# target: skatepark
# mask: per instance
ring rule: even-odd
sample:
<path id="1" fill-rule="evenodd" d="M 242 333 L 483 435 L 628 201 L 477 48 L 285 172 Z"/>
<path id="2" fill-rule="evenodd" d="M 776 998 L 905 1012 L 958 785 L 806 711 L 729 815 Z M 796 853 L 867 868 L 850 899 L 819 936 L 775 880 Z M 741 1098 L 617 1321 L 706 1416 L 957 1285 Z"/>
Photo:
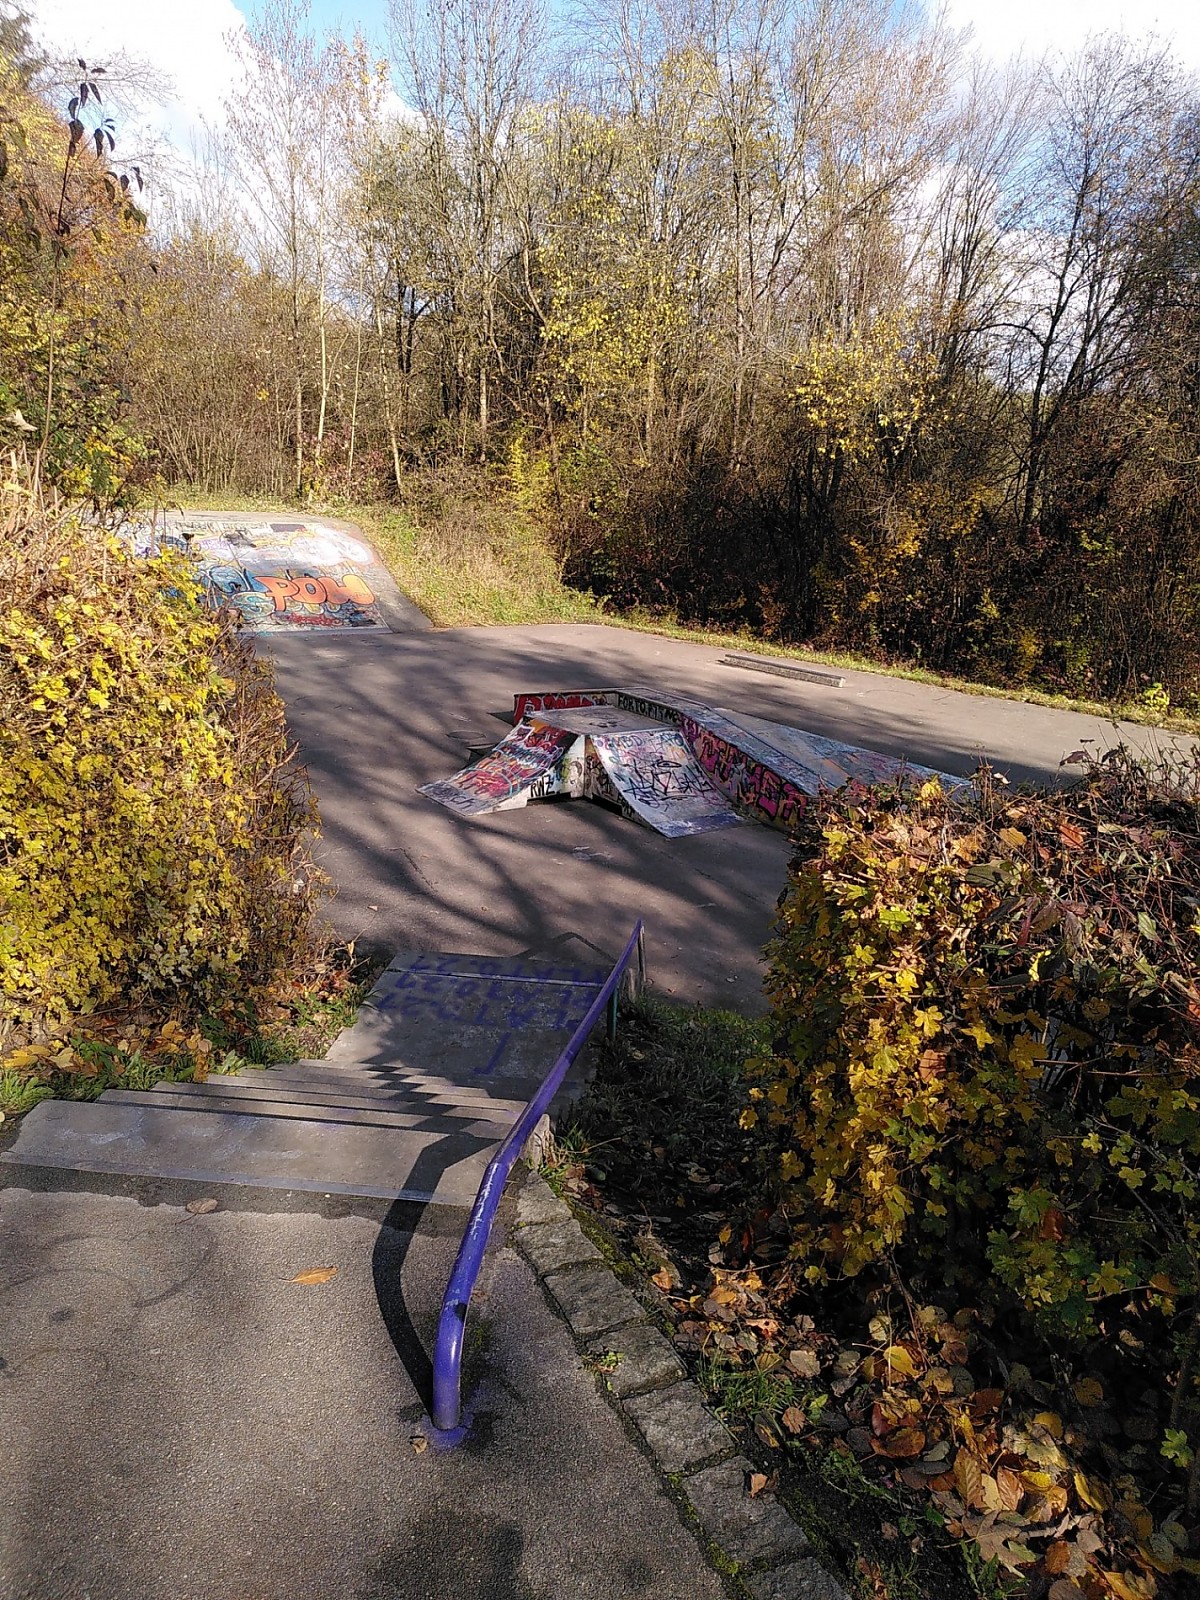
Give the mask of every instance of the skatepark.
<path id="1" fill-rule="evenodd" d="M 339 934 L 387 957 L 381 984 L 326 1059 L 198 1086 L 109 1092 L 95 1104 L 44 1101 L 4 1143 L 0 1196 L 8 1238 L 4 1366 L 11 1447 L 0 1473 L 13 1531 L 3 1557 L 8 1597 L 205 1600 L 346 1596 L 390 1600 L 743 1595 L 709 1563 L 647 1439 L 603 1399 L 571 1333 L 579 1326 L 512 1245 L 510 1187 L 471 1306 L 480 1333 L 467 1362 L 469 1431 L 447 1449 L 429 1422 L 430 1365 L 439 1310 L 476 1188 L 542 1078 L 585 1019 L 639 918 L 652 990 L 674 1001 L 761 1011 L 761 956 L 790 853 L 787 835 L 715 781 L 721 742 L 796 784 L 927 767 L 963 779 L 983 759 L 1013 781 L 1058 779 L 1064 757 L 1123 739 L 1145 750 L 1162 736 L 1076 714 L 845 669 L 800 679 L 727 664 L 720 649 L 597 624 L 436 631 L 398 594 L 355 530 L 288 521 L 272 546 L 258 517 L 212 554 L 213 585 L 256 626 L 322 811 L 319 858 L 335 889 L 328 912 Z M 515 736 L 550 756 L 517 787 L 469 780 Z M 651 750 L 652 776 L 644 790 L 627 777 L 620 740 Z M 499 808 L 437 803 L 450 794 L 500 801 Z M 53 1525 L 36 1525 L 26 1508 L 50 1505 Z"/>

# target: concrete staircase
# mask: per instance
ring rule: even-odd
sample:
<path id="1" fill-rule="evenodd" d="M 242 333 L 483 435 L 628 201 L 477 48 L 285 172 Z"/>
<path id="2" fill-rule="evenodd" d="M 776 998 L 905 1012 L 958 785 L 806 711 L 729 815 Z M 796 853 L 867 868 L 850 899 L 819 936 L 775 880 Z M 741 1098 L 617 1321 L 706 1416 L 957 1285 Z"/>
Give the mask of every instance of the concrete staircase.
<path id="1" fill-rule="evenodd" d="M 463 1207 L 471 1205 L 488 1162 L 582 1019 L 608 973 L 603 965 L 533 957 L 495 958 L 406 954 L 395 958 L 326 1058 L 211 1077 L 203 1083 L 160 1083 L 151 1091 L 107 1090 L 94 1102 L 45 1100 L 26 1115 L 15 1143 L 0 1159 L 11 1164 L 399 1199 Z"/>

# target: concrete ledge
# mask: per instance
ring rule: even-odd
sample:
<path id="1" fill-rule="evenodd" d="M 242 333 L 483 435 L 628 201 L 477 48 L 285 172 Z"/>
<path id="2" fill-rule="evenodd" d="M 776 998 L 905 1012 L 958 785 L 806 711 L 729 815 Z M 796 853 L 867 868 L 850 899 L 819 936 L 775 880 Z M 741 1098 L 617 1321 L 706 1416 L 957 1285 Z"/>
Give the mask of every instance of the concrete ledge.
<path id="1" fill-rule="evenodd" d="M 814 1559 L 806 1558 L 771 1572 L 757 1574 L 746 1579 L 746 1585 L 755 1600 L 848 1600 L 846 1593 Z"/>
<path id="2" fill-rule="evenodd" d="M 812 682 L 828 687 L 839 688 L 844 686 L 845 680 L 843 676 L 798 665 L 788 661 L 732 654 L 722 658 L 719 664 L 781 677 Z"/>
<path id="3" fill-rule="evenodd" d="M 633 1420 L 659 1464 L 668 1472 L 683 1472 L 731 1453 L 735 1448 L 733 1437 L 705 1404 L 697 1386 L 688 1380 L 664 1389 L 630 1397 L 623 1402 L 626 1414 Z"/>
<path id="4" fill-rule="evenodd" d="M 644 1318 L 643 1308 L 607 1268 L 578 1266 L 569 1267 L 543 1278 L 544 1284 L 576 1334 L 585 1338 Z M 518 1233 L 518 1243 L 523 1246 L 523 1236 Z"/>
<path id="5" fill-rule="evenodd" d="M 753 1464 L 742 1456 L 707 1468 L 686 1479 L 682 1488 L 706 1532 L 740 1565 L 791 1560 L 808 1552 L 808 1539 L 773 1494 L 749 1495 L 748 1476 L 754 1471 Z"/>
<path id="6" fill-rule="evenodd" d="M 518 1226 L 542 1223 L 573 1221 L 573 1215 L 569 1207 L 559 1199 L 544 1181 L 531 1178 L 521 1187 L 517 1198 L 516 1215 Z"/>
<path id="7" fill-rule="evenodd" d="M 668 1340 L 648 1323 L 635 1323 L 606 1335 L 589 1345 L 589 1354 L 599 1358 L 616 1357 L 616 1365 L 603 1370 L 603 1376 L 610 1391 L 620 1399 L 676 1383 L 686 1378 L 686 1368 Z"/>
<path id="8" fill-rule="evenodd" d="M 532 1225 L 521 1232 L 520 1247 L 541 1278 L 569 1266 L 598 1262 L 602 1259 L 599 1251 L 585 1236 L 575 1219 L 562 1222 L 549 1222 Z"/>

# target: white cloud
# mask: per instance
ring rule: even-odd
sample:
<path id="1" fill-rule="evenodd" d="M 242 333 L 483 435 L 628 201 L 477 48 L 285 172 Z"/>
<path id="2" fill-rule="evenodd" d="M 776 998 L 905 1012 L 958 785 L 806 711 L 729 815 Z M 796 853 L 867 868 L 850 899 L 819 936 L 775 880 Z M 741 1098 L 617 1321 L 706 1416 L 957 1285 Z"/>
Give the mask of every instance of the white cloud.
<path id="1" fill-rule="evenodd" d="M 145 123 L 177 146 L 186 147 L 199 120 L 221 121 L 223 95 L 227 94 L 234 69 L 225 35 L 244 29 L 245 17 L 232 0 L 118 0 L 100 10 L 92 0 L 32 0 L 33 30 L 48 53 L 102 65 L 117 53 L 143 59 L 171 81 L 172 95 L 166 105 L 146 110 Z"/>
<path id="2" fill-rule="evenodd" d="M 1160 42 L 1172 44 L 1175 56 L 1191 71 L 1200 73 L 1200 4 L 1195 0 L 1151 0 L 1142 6 L 1126 0 L 995 0 L 946 0 L 946 18 L 954 28 L 972 27 L 977 48 L 988 57 L 1001 62 L 1019 53 L 1034 57 L 1048 51 L 1074 51 L 1090 36 L 1107 32 L 1123 33 L 1136 38 L 1156 37 Z"/>

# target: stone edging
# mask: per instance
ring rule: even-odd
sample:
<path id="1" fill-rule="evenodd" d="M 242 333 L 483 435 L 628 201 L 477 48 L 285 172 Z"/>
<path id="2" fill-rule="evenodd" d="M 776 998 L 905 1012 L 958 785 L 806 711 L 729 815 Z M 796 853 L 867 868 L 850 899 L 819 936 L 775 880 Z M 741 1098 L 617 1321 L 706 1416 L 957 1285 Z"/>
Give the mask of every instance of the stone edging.
<path id="1" fill-rule="evenodd" d="M 644 1307 L 613 1273 L 566 1206 L 536 1173 L 531 1173 L 517 1196 L 515 1242 L 589 1357 L 613 1362 L 602 1371 L 610 1399 L 640 1434 L 662 1473 L 671 1475 L 703 1531 L 734 1566 L 738 1580 L 752 1600 L 850 1600 L 843 1589 L 814 1558 L 806 1536 L 774 1495 L 764 1492 L 752 1498 L 747 1490 L 752 1463 L 739 1453 L 735 1439 L 706 1404 L 672 1345 L 651 1322 Z"/>

